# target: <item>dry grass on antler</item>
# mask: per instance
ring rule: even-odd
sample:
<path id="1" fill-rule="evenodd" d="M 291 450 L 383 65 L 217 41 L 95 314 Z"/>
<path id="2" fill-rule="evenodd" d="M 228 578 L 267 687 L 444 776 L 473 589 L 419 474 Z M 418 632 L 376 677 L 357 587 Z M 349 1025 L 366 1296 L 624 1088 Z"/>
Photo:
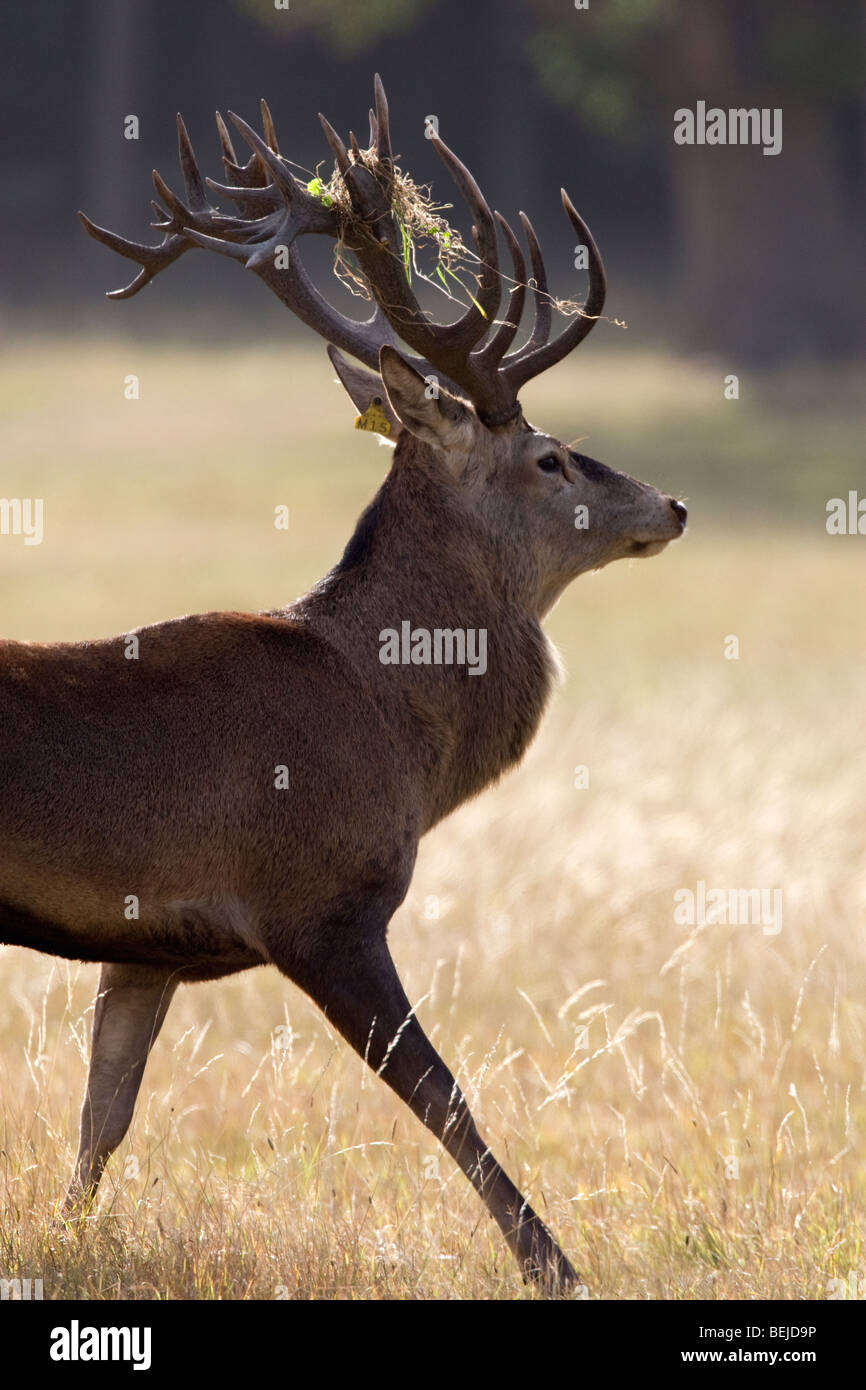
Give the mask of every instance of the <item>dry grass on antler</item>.
<path id="1" fill-rule="evenodd" d="M 442 212 L 453 205 L 435 203 L 430 185 L 420 185 L 395 164 L 386 172 L 378 157 L 374 146 L 361 151 L 360 159 L 384 188 L 390 188 L 392 214 L 402 239 L 403 263 L 408 280 L 413 275 L 430 283 L 436 283 L 420 267 L 417 255 L 435 247 L 435 268 L 432 272 L 441 283 L 436 286 L 452 297 L 446 281 L 446 275 L 462 287 L 458 272 L 478 263 L 478 259 L 465 244 L 459 231 L 452 228 Z M 350 257 L 346 247 L 346 233 L 351 231 L 353 238 L 373 238 L 373 232 L 355 211 L 341 173 L 336 168 L 327 184 L 317 175 L 307 184 L 307 189 L 336 211 L 342 233 L 335 247 L 335 272 L 353 293 L 368 299 L 373 298 L 367 282 Z"/>
<path id="2" fill-rule="evenodd" d="M 477 284 L 479 257 L 466 244 L 459 230 L 453 227 L 443 213 L 454 204 L 435 202 L 430 184 L 419 184 L 395 163 L 386 173 L 373 145 L 361 151 L 360 159 L 384 187 L 390 187 L 392 213 L 402 241 L 402 260 L 407 279 L 411 284 L 412 277 L 431 285 L 453 301 L 463 303 L 452 290 L 452 285 L 474 300 L 474 296 L 461 278 L 461 274 L 469 273 Z M 346 246 L 346 233 L 351 231 L 353 237 L 373 237 L 372 231 L 354 209 L 341 173 L 335 168 L 327 183 L 317 174 L 307 185 L 307 190 L 335 209 L 342 231 L 334 249 L 334 273 L 352 293 L 367 300 L 373 300 L 371 290 Z M 555 310 L 566 317 L 583 312 L 577 301 L 547 295 Z M 424 259 L 432 250 L 435 262 L 429 271 L 422 268 Z M 501 272 L 503 280 L 509 285 L 516 284 L 514 277 Z M 531 279 L 526 286 L 536 292 L 535 281 Z"/>

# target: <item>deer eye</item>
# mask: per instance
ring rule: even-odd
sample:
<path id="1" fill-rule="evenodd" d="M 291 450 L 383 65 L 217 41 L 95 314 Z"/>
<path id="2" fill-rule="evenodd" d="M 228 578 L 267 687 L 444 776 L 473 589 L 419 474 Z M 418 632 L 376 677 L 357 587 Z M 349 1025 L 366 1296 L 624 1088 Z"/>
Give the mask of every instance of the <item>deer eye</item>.
<path id="1" fill-rule="evenodd" d="M 548 472 L 561 471 L 561 465 L 559 457 L 554 454 L 548 454 L 538 460 L 538 467 L 543 471 Z"/>

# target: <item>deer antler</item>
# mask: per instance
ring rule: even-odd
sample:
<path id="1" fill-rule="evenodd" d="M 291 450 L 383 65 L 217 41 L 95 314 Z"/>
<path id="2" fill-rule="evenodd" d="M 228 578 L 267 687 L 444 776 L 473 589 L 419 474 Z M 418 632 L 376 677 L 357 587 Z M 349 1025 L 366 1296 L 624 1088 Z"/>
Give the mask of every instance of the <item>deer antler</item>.
<path id="1" fill-rule="evenodd" d="M 431 141 L 473 216 L 473 239 L 478 258 L 477 290 L 465 312 L 453 324 L 436 323 L 421 307 L 405 273 L 400 230 L 393 208 L 395 176 L 387 99 L 379 75 L 375 79 L 375 109 L 370 111 L 370 145 L 363 153 L 351 132 L 348 148 L 323 115 L 319 118 L 351 207 L 351 217 L 307 190 L 280 153 L 268 104 L 261 102 L 263 137 L 232 112 L 229 118 L 253 152 L 245 166 L 239 162 L 222 116 L 216 116 L 227 183 L 202 179 L 185 126 L 178 115 L 178 147 L 187 201 L 175 196 L 155 170 L 152 178 L 162 203 L 152 203 L 164 239 L 156 246 L 133 243 L 79 215 L 88 233 L 142 268 L 128 287 L 110 292 L 112 298 L 129 298 L 190 248 L 210 249 L 233 258 L 258 275 L 299 318 L 329 342 L 376 371 L 380 347 L 400 336 L 419 356 L 408 360 L 424 375 L 435 374 L 460 393 L 468 395 L 488 425 L 504 424 L 518 413 L 517 393 L 525 383 L 564 358 L 590 332 L 602 310 L 606 289 L 603 265 L 593 238 L 563 190 L 561 201 L 575 231 L 589 253 L 589 292 L 584 310 L 550 343 L 552 315 L 543 256 L 530 221 L 520 213 L 531 260 L 535 317 L 531 335 L 523 347 L 507 355 L 518 331 L 527 289 L 525 260 L 515 233 L 500 214 L 492 212 L 470 172 L 436 134 Z M 314 233 L 333 237 L 353 251 L 377 307 L 370 320 L 358 322 L 341 314 L 317 291 L 302 264 L 296 239 Z M 504 283 L 498 259 L 497 223 L 508 246 L 514 275 L 504 320 L 495 323 Z M 222 214 L 209 200 L 205 187 L 236 204 L 236 215 Z"/>

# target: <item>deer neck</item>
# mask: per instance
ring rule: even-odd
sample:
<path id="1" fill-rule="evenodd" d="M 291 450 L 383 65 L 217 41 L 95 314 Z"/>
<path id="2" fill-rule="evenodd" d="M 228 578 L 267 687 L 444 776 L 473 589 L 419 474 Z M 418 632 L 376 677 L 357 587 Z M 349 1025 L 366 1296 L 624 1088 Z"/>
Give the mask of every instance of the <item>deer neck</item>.
<path id="1" fill-rule="evenodd" d="M 401 743 L 401 755 L 422 781 L 425 830 L 520 760 L 537 729 L 554 679 L 555 657 L 536 616 L 510 596 L 508 577 L 459 503 L 452 484 L 434 469 L 405 465 L 398 451 L 391 474 L 361 519 L 338 567 L 292 610 L 341 652 Z"/>

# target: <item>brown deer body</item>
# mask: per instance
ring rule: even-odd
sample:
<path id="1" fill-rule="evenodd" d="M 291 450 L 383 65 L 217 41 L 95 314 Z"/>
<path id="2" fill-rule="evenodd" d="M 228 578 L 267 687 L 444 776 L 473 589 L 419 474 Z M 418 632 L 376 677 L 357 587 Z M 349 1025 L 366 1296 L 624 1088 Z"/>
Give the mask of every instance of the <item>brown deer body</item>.
<path id="1" fill-rule="evenodd" d="M 523 307 L 525 267 L 511 230 L 499 219 L 516 267 L 507 318 L 491 328 L 501 287 L 492 217 L 467 172 L 444 146 L 436 146 L 473 208 L 480 261 L 478 304 L 456 326 L 433 325 L 382 263 L 393 229 L 374 203 L 394 171 L 379 80 L 369 151 L 352 153 L 326 128 L 359 218 L 349 231 L 379 308 L 367 326 L 339 319 L 309 285 L 294 251 L 298 231 L 333 231 L 323 210 L 303 201 L 303 185 L 291 185 L 266 112 L 266 143 L 239 122 L 255 153 L 240 167 L 224 132 L 224 157 L 241 217 L 225 217 L 210 208 L 184 131 L 180 143 L 189 207 L 156 183 L 169 209 L 161 248 L 135 247 L 95 228 L 98 237 L 143 264 L 139 285 L 192 245 L 212 245 L 250 263 L 294 310 L 381 375 L 331 355 L 345 386 L 362 409 L 375 400 L 398 438 L 391 469 L 335 570 L 304 599 L 268 614 L 219 613 L 184 618 L 137 630 L 137 658 L 129 660 L 129 637 L 67 645 L 0 643 L 0 941 L 102 965 L 76 1173 L 67 1200 L 68 1213 L 87 1210 L 107 1159 L 127 1130 L 147 1057 L 178 982 L 213 979 L 261 964 L 274 964 L 312 997 L 346 1038 L 444 1144 L 479 1192 L 525 1272 L 551 1290 L 567 1290 L 576 1276 L 556 1242 L 490 1154 L 451 1075 L 421 1029 L 396 973 L 385 939 L 389 920 L 406 895 L 421 835 L 520 759 L 540 723 L 555 667 L 540 620 L 575 575 L 624 555 L 653 553 L 683 532 L 686 511 L 677 501 L 564 447 L 526 423 L 515 400 L 518 386 L 571 349 L 599 313 L 605 284 L 593 242 L 567 202 L 568 214 L 592 251 L 593 316 L 575 319 L 552 345 L 543 264 L 530 226 L 537 325 L 527 347 L 505 359 Z M 485 633 L 487 667 L 382 660 L 382 635 L 408 621 L 414 630 Z M 417 370 L 391 346 L 388 316 L 403 338 L 424 355 Z M 292 248 L 288 271 L 274 271 L 273 244 Z M 588 508 L 588 529 L 574 527 L 577 506 Z M 133 894 L 139 915 L 124 912 Z M 363 234 L 376 224 L 375 247 Z"/>

